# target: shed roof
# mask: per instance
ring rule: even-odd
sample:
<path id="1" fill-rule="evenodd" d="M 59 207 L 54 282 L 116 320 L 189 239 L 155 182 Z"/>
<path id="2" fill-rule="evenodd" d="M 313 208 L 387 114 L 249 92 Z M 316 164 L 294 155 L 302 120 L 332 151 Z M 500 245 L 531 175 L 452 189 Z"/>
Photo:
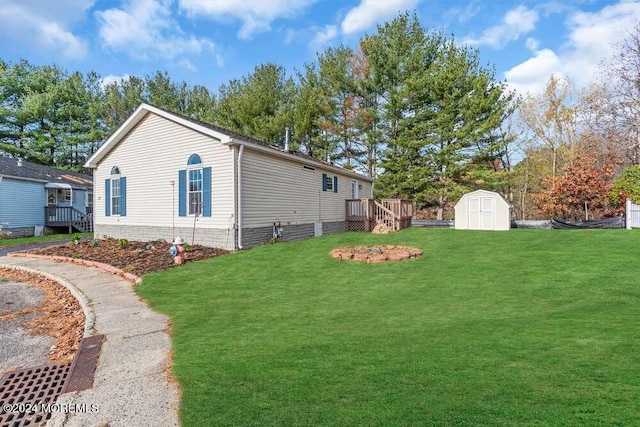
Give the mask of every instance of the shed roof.
<path id="1" fill-rule="evenodd" d="M 147 114 L 152 113 L 219 140 L 224 144 L 231 145 L 245 145 L 276 156 L 284 157 L 297 162 L 313 165 L 336 171 L 345 175 L 356 177 L 362 180 L 373 181 L 373 179 L 349 170 L 315 158 L 299 152 L 290 150 L 286 151 L 282 148 L 271 145 L 263 141 L 207 123 L 160 108 L 148 104 L 142 103 L 132 114 L 100 147 L 86 163 L 85 167 L 96 168 L 102 160 Z"/>
<path id="2" fill-rule="evenodd" d="M 454 210 L 461 202 L 469 197 L 478 196 L 495 197 L 502 201 L 506 206 L 510 207 L 510 205 L 499 193 L 480 189 L 481 190 L 476 190 L 465 194 L 460 198 L 454 207 Z"/>
<path id="3" fill-rule="evenodd" d="M 51 167 L 13 158 L 5 157 L 0 156 L 0 176 L 5 177 L 47 183 L 55 183 L 65 184 L 71 187 L 69 188 L 84 189 L 92 188 L 92 183 L 93 179 L 91 175 L 66 170 L 58 169 Z"/>

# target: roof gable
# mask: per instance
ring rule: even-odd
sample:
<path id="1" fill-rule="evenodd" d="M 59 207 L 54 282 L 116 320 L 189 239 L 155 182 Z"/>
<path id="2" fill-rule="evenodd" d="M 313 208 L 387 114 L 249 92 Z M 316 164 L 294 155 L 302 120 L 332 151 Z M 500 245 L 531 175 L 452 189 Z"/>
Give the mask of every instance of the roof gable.
<path id="1" fill-rule="evenodd" d="M 214 138 L 227 145 L 244 145 L 269 154 L 287 158 L 300 163 L 309 163 L 347 175 L 372 182 L 373 179 L 348 170 L 297 152 L 285 151 L 259 140 L 210 124 L 206 123 L 159 108 L 148 104 L 142 103 L 132 114 L 99 148 L 86 163 L 84 167 L 96 168 L 109 152 L 114 149 L 123 138 L 150 113 L 157 115 L 191 129 Z"/>

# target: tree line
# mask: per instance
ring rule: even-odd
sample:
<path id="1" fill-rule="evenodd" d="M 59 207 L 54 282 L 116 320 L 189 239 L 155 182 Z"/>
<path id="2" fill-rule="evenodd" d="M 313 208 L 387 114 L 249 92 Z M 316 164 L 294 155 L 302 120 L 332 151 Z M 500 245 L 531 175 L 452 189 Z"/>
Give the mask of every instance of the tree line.
<path id="1" fill-rule="evenodd" d="M 269 63 L 256 66 L 252 73 L 226 82 L 214 91 L 206 87 L 172 80 L 166 71 L 144 76 L 132 76 L 106 84 L 97 73 L 70 73 L 54 65 L 37 66 L 24 61 L 12 64 L 0 60 L 0 153 L 64 169 L 82 170 L 87 157 L 143 102 L 284 147 L 286 127 L 291 131 L 289 148 L 376 178 L 375 196 L 413 199 L 418 208 L 439 219 L 452 215 L 452 206 L 464 192 L 480 188 L 499 191 L 512 205 L 516 218 L 533 218 L 553 215 L 580 216 L 579 202 L 598 213 L 612 212 L 609 200 L 601 194 L 611 192 L 611 178 L 639 159 L 638 145 L 629 144 L 630 135 L 638 136 L 637 99 L 623 83 L 635 64 L 627 64 L 630 50 L 639 48 L 632 36 L 620 50 L 620 56 L 611 69 L 619 88 L 591 87 L 574 100 L 569 81 L 552 77 L 543 95 L 516 98 L 496 76 L 493 69 L 480 63 L 478 50 L 456 43 L 454 37 L 423 28 L 416 16 L 407 13 L 377 27 L 375 33 L 362 37 L 355 49 L 345 46 L 327 48 L 290 76 L 280 64 Z M 605 178 L 602 185 L 587 185 L 588 189 L 599 188 L 597 196 L 574 195 L 586 186 L 569 186 L 559 179 L 576 174 L 576 167 Z M 571 187 L 570 195 L 557 191 Z M 562 198 L 571 199 L 571 209 Z"/>

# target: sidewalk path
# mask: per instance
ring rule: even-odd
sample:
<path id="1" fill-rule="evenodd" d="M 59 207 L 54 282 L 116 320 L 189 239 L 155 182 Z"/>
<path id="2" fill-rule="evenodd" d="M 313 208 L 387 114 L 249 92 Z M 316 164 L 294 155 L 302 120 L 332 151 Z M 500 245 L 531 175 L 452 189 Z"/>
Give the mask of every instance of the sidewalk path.
<path id="1" fill-rule="evenodd" d="M 103 334 L 107 338 L 103 344 L 94 379 L 93 388 L 61 396 L 57 402 L 77 404 L 97 405 L 99 412 L 68 414 L 55 414 L 49 424 L 69 426 L 178 426 L 179 393 L 177 388 L 169 379 L 167 374 L 171 345 L 168 331 L 168 318 L 151 310 L 134 292 L 130 283 L 118 277 L 97 269 L 39 259 L 25 258 L 15 258 L 3 256 L 0 260 L 0 267 L 14 267 L 43 273 L 69 287 L 82 306 L 86 317 L 85 336 Z"/>
<path id="2" fill-rule="evenodd" d="M 22 251 L 32 249 L 37 249 L 57 245 L 64 244 L 69 242 L 69 240 L 51 240 L 47 241 L 34 243 L 30 243 L 12 246 L 0 246 L 0 256 L 4 256 L 12 252 Z"/>

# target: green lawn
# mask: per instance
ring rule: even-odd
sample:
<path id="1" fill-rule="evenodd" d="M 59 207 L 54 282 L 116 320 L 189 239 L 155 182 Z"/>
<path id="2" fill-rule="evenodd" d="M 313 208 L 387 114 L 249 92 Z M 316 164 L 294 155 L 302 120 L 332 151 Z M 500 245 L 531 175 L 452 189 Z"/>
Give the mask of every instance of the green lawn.
<path id="1" fill-rule="evenodd" d="M 5 247 L 21 245 L 25 244 L 36 243 L 54 240 L 63 240 L 70 241 L 72 235 L 66 234 L 55 234 L 49 235 L 35 237 L 15 238 L 10 238 L 0 239 L 0 247 Z M 93 233 L 74 233 L 73 235 L 79 236 L 82 238 L 87 237 L 91 237 Z"/>
<path id="2" fill-rule="evenodd" d="M 415 228 L 384 236 L 360 233 L 349 233 L 256 248 L 146 276 L 137 291 L 155 308 L 173 319 L 174 372 L 182 388 L 181 419 L 185 426 L 224 425 L 640 425 L 640 231 L 612 230 L 512 230 L 508 232 L 481 232 Z M 331 259 L 327 253 L 337 246 L 375 243 L 412 245 L 425 250 L 422 259 L 370 265 Z"/>

